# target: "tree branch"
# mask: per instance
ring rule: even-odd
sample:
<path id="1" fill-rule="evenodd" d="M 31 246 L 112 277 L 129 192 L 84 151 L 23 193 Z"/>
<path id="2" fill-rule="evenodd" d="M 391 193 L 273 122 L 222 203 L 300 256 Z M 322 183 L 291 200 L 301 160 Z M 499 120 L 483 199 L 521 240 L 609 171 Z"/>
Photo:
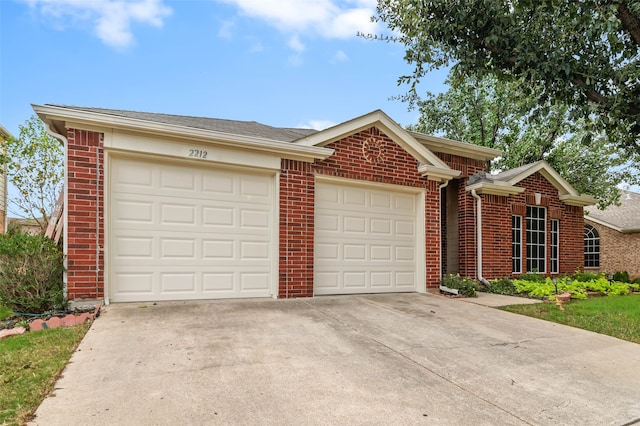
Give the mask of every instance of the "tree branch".
<path id="1" fill-rule="evenodd" d="M 620 19 L 622 26 L 629 34 L 636 45 L 640 46 L 640 23 L 639 18 L 633 15 L 625 3 L 618 3 L 617 15 L 618 19 Z"/>

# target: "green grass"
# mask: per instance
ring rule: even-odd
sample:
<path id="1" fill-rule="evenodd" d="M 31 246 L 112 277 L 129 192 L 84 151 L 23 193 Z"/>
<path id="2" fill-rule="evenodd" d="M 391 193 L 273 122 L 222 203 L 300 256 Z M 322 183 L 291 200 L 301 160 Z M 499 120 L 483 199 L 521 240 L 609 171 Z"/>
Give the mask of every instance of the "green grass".
<path id="1" fill-rule="evenodd" d="M 11 317 L 13 314 L 12 310 L 9 309 L 1 305 L 0 306 L 0 321 L 2 321 Z"/>
<path id="2" fill-rule="evenodd" d="M 593 297 L 586 300 L 574 301 L 563 305 L 564 311 L 555 304 L 545 303 L 530 305 L 521 305 L 505 306 L 500 309 L 592 331 L 636 343 L 640 343 L 640 295 L 624 296 Z"/>
<path id="3" fill-rule="evenodd" d="M 51 391 L 59 375 L 88 329 L 88 323 L 72 327 L 63 327 L 54 329 L 31 332 L 18 336 L 14 336 L 0 340 L 0 425 L 22 425 L 27 421 L 46 395 Z"/>

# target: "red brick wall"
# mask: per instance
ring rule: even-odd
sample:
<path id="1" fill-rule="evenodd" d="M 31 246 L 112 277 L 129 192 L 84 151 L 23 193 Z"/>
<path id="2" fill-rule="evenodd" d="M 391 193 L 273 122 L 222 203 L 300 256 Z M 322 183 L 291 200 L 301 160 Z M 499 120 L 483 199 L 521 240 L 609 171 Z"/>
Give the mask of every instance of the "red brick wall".
<path id="1" fill-rule="evenodd" d="M 581 207 L 569 206 L 560 201 L 557 189 L 538 172 L 520 181 L 517 186 L 525 188 L 525 192 L 507 197 L 488 195 L 482 195 L 483 258 L 483 274 L 485 278 L 490 279 L 513 275 L 511 261 L 511 214 L 521 215 L 523 231 L 522 242 L 523 272 L 526 272 L 526 205 L 535 205 L 535 193 L 542 193 L 540 206 L 546 207 L 546 274 L 550 276 L 550 257 L 551 253 L 550 240 L 550 219 L 559 219 L 559 274 L 569 274 L 582 269 L 584 260 L 583 253 L 583 211 Z"/>
<path id="2" fill-rule="evenodd" d="M 458 234 L 459 259 L 459 272 L 461 276 L 475 277 L 477 275 L 476 248 L 476 216 L 475 201 L 470 193 L 466 189 L 468 178 L 478 172 L 486 171 L 487 162 L 472 159 L 450 154 L 437 153 L 438 157 L 446 163 L 452 169 L 461 171 L 461 175 L 458 179 Z"/>
<path id="3" fill-rule="evenodd" d="M 103 176 L 103 137 L 101 133 L 72 129 L 67 129 L 68 142 L 67 147 L 68 171 L 67 181 L 68 199 L 68 219 L 66 236 L 68 245 L 67 260 L 67 279 L 68 299 L 91 298 L 104 298 L 104 260 L 102 248 L 104 239 Z"/>
<path id="4" fill-rule="evenodd" d="M 279 297 L 285 298 L 296 297 L 313 297 L 314 232 L 314 178 L 311 172 L 311 164 L 292 160 L 282 160 L 282 169 L 280 179 L 280 197 L 279 204 L 280 208 L 279 253 Z"/>
<path id="5" fill-rule="evenodd" d="M 326 175 L 365 181 L 424 188 L 426 193 L 425 208 L 426 232 L 426 279 L 427 287 L 437 287 L 440 277 L 440 214 L 439 183 L 420 176 L 417 171 L 418 161 L 376 128 L 372 128 L 342 139 L 326 146 L 335 150 L 334 156 L 308 165 L 293 161 L 283 161 L 280 188 L 281 227 L 280 234 L 280 282 L 279 297 L 309 296 L 313 295 L 313 252 L 314 212 L 313 208 L 314 196 L 314 175 Z M 376 161 L 368 161 L 363 154 L 363 142 L 370 138 L 374 138 L 383 150 L 381 156 Z"/>
<path id="6" fill-rule="evenodd" d="M 597 271 L 612 274 L 625 271 L 628 272 L 631 278 L 640 277 L 640 233 L 634 233 L 624 234 L 615 230 L 600 224 L 590 221 L 587 215 L 585 222 L 595 227 L 598 232 L 600 239 L 600 268 L 585 268 L 589 271 Z"/>

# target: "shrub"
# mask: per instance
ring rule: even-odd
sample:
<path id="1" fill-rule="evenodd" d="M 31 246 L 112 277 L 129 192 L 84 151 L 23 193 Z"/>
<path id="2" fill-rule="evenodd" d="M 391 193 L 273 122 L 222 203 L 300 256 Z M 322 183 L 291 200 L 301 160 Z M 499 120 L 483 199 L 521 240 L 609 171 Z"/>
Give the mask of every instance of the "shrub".
<path id="1" fill-rule="evenodd" d="M 619 282 L 628 283 L 630 282 L 630 278 L 628 272 L 626 271 L 619 272 L 621 271 L 614 273 L 612 280 L 613 281 Z"/>
<path id="2" fill-rule="evenodd" d="M 583 272 L 577 271 L 572 276 L 573 280 L 578 281 L 585 282 L 590 281 L 594 281 L 604 277 L 604 273 L 599 273 Z"/>
<path id="3" fill-rule="evenodd" d="M 506 295 L 514 295 L 519 293 L 516 287 L 511 279 L 504 277 L 505 278 L 496 279 L 489 281 L 489 285 L 485 285 L 483 290 L 489 293 L 501 294 Z"/>
<path id="4" fill-rule="evenodd" d="M 476 292 L 478 285 L 476 281 L 470 278 L 463 278 L 458 274 L 454 275 L 450 274 L 443 277 L 441 280 L 440 284 L 449 288 L 458 290 L 458 294 L 470 297 L 477 297 Z"/>
<path id="5" fill-rule="evenodd" d="M 545 275 L 542 275 L 535 272 L 526 272 L 528 273 L 521 274 L 518 280 L 527 281 L 541 283 L 545 282 L 546 278 Z"/>
<path id="6" fill-rule="evenodd" d="M 12 235 L 0 235 L 0 303 L 16 312 L 39 313 L 64 308 L 66 304 L 63 292 L 63 254 L 61 249 L 51 240 L 43 236 L 35 236 L 22 233 L 16 233 Z"/>

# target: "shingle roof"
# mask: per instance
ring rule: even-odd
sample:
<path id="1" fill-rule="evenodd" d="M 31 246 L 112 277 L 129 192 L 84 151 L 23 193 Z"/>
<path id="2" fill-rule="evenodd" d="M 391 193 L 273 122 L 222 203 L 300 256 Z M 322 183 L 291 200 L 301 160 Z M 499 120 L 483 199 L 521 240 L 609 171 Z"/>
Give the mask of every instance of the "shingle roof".
<path id="1" fill-rule="evenodd" d="M 640 194 L 634 192 L 621 190 L 620 205 L 612 205 L 601 211 L 594 206 L 585 207 L 585 210 L 588 212 L 587 219 L 593 219 L 611 227 L 613 227 L 623 232 L 640 231 Z"/>
<path id="2" fill-rule="evenodd" d="M 134 119 L 213 131 L 237 135 L 256 137 L 287 142 L 291 142 L 317 132 L 315 129 L 296 128 L 282 128 L 269 126 L 253 121 L 241 121 L 201 117 L 183 116 L 167 114 L 122 110 L 99 108 L 49 104 L 49 105 L 57 107 Z"/>

